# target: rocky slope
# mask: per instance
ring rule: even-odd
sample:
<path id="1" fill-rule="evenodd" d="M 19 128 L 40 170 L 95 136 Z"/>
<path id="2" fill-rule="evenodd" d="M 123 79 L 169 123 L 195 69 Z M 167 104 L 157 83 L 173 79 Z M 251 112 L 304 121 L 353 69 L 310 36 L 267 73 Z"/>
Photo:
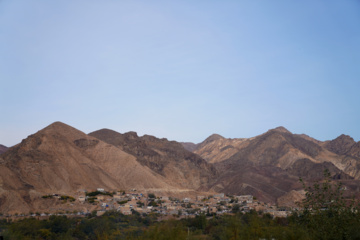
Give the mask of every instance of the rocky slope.
<path id="1" fill-rule="evenodd" d="M 331 141 L 322 142 L 303 134 L 293 134 L 282 127 L 272 129 L 256 137 L 228 139 L 214 133 L 200 144 L 180 143 L 147 135 L 139 137 L 134 131 L 122 134 L 108 129 L 104 129 L 87 134 L 60 122 L 56 122 L 30 136 L 0 155 L 0 212 L 4 213 L 16 209 L 19 213 L 58 207 L 42 200 L 41 196 L 54 193 L 70 195 L 82 189 L 104 188 L 108 190 L 128 189 L 132 188 L 162 192 L 187 192 L 196 190 L 221 192 L 234 195 L 252 194 L 262 201 L 290 205 L 304 194 L 298 177 L 302 177 L 307 184 L 321 179 L 324 169 L 328 169 L 334 180 L 343 182 L 350 193 L 360 192 L 360 142 L 355 142 L 350 136 L 342 135 Z"/>
<path id="2" fill-rule="evenodd" d="M 0 144 L 0 154 L 1 154 L 7 151 L 8 147 L 5 146 Z"/>
<path id="3" fill-rule="evenodd" d="M 358 143 L 351 141 L 347 138 L 342 137 L 333 142 L 324 143 L 303 134 L 293 134 L 284 128 L 280 127 L 271 130 L 261 135 L 247 139 L 227 139 L 217 135 L 213 135 L 198 145 L 194 152 L 198 154 L 208 161 L 216 166 L 220 174 L 216 182 L 210 186 L 210 189 L 231 194 L 252 194 L 265 201 L 275 202 L 281 197 L 293 190 L 298 190 L 302 188 L 299 184 L 299 176 L 310 182 L 321 179 L 324 169 L 329 169 L 334 179 L 340 179 L 349 182 L 358 182 L 355 180 L 360 178 L 360 160 L 357 156 Z"/>
<path id="4" fill-rule="evenodd" d="M 24 211 L 33 209 L 35 203 L 42 195 L 55 193 L 64 194 L 71 194 L 81 189 L 93 190 L 100 187 L 109 190 L 130 189 L 128 188 L 172 190 L 174 186 L 169 185 L 164 177 L 154 172 L 149 168 L 138 163 L 135 157 L 114 146 L 87 135 L 63 123 L 56 122 L 24 140 L 0 156 L 0 212 L 5 212 L 13 209 L 15 203 Z"/>
<path id="5" fill-rule="evenodd" d="M 328 141 L 323 144 L 324 147 L 330 151 L 331 151 L 339 155 L 343 155 L 350 156 L 358 158 L 360 158 L 360 142 L 355 142 L 354 139 L 347 135 L 344 135 L 344 134 L 331 141 Z"/>
<path id="6" fill-rule="evenodd" d="M 110 144 L 111 144 L 136 157 L 137 161 L 143 165 L 148 167 L 165 178 L 174 185 L 181 187 L 196 189 L 201 189 L 215 179 L 217 173 L 214 167 L 199 156 L 186 150 L 180 143 L 173 141 L 169 141 L 166 139 L 159 139 L 155 137 L 147 135 L 140 137 L 134 132 L 130 132 L 123 134 L 107 129 L 103 129 L 88 134 Z"/>

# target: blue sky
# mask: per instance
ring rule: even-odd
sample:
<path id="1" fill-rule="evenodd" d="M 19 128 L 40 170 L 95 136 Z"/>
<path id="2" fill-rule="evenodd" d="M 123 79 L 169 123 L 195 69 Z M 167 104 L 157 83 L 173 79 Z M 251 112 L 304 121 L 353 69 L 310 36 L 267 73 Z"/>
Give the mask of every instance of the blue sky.
<path id="1" fill-rule="evenodd" d="M 356 141 L 360 141 L 360 0 L 262 1 L 253 0 L 243 1 L 156 1 L 74 0 L 55 1 L 1 0 L 0 5 L 0 144 L 11 146 L 55 121 L 61 121 L 87 133 L 103 128 L 109 128 L 119 132 L 136 131 L 139 135 L 148 134 L 179 141 L 200 142 L 214 132 L 230 138 L 255 136 L 278 126 L 283 126 L 295 133 L 304 133 L 320 140 L 331 140 L 343 133 L 352 136 Z"/>

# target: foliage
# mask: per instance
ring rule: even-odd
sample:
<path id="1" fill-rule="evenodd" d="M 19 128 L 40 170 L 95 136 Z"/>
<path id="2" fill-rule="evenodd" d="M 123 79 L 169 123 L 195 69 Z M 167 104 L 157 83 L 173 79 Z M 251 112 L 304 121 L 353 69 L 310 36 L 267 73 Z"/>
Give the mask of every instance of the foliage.
<path id="1" fill-rule="evenodd" d="M 145 204 L 143 202 L 139 201 L 136 202 L 138 207 L 143 207 Z"/>
<path id="2" fill-rule="evenodd" d="M 60 200 L 66 201 L 69 200 L 70 202 L 74 202 L 75 200 L 75 198 L 71 196 L 63 195 L 60 197 Z"/>
<path id="3" fill-rule="evenodd" d="M 156 197 L 154 193 L 149 193 L 148 195 L 148 199 L 149 198 L 155 199 Z"/>
<path id="4" fill-rule="evenodd" d="M 86 196 L 90 197 L 94 197 L 98 195 L 107 195 L 113 197 L 113 193 L 109 192 L 95 191 L 91 192 L 87 192 L 86 195 Z"/>
<path id="5" fill-rule="evenodd" d="M 321 182 L 317 182 L 310 186 L 306 186 L 302 179 L 300 180 L 303 184 L 306 194 L 301 206 L 304 207 L 302 211 L 294 214 L 294 218 L 298 221 L 298 224 L 302 226 L 316 238 L 314 239 L 353 239 L 354 233 L 354 226 L 360 227 L 360 214 L 358 205 L 355 204 L 355 199 L 348 199 L 344 197 L 344 190 L 343 186 L 340 182 L 336 184 L 331 181 L 331 176 L 329 170 L 324 170 L 324 180 Z M 356 234 L 360 234 L 358 230 Z"/>
<path id="6" fill-rule="evenodd" d="M 53 198 L 53 195 L 49 194 L 50 195 L 46 195 L 42 196 L 43 199 L 52 198 Z"/>
<path id="7" fill-rule="evenodd" d="M 298 216 L 293 216 L 289 218 L 272 218 L 269 214 L 260 215 L 254 211 L 244 214 L 240 213 L 229 215 L 207 217 L 206 215 L 201 215 L 191 218 L 175 219 L 163 221 L 157 221 L 157 215 L 153 214 L 142 216 L 139 213 L 135 212 L 131 215 L 126 216 L 116 212 L 106 212 L 102 217 L 96 217 L 93 215 L 89 218 L 68 218 L 65 216 L 52 216 L 47 220 L 38 220 L 34 218 L 30 218 L 10 223 L 1 222 L 0 228 L 5 229 L 4 233 L 5 239 L 273 239 L 336 239 L 334 238 L 320 238 L 298 221 Z M 359 233 L 359 224 L 351 226 L 348 234 L 349 238 L 337 238 L 340 239 L 358 239 Z"/>
<path id="8" fill-rule="evenodd" d="M 151 215 L 143 217 L 137 214 L 126 216 L 116 212 L 108 211 L 102 217 L 80 218 L 68 218 L 65 216 L 52 216 L 45 220 L 40 220 L 33 218 L 29 218 L 10 223 L 0 221 L 0 230 L 5 230 L 0 235 L 3 234 L 5 239 L 130 239 L 139 238 L 144 233 L 144 229 L 155 223 L 156 219 Z"/>
<path id="9" fill-rule="evenodd" d="M 238 204 L 234 204 L 232 207 L 232 213 L 236 213 L 240 212 L 240 205 Z"/>
<path id="10" fill-rule="evenodd" d="M 97 199 L 96 197 L 88 197 L 87 201 L 90 203 L 94 203 Z"/>
<path id="11" fill-rule="evenodd" d="M 316 183 L 308 187 L 304 185 L 306 192 L 306 197 L 302 203 L 302 210 L 294 213 L 289 218 L 274 218 L 268 214 L 261 214 L 253 210 L 248 213 L 240 213 L 240 204 L 234 204 L 230 215 L 206 215 L 202 214 L 192 217 L 159 221 L 159 214 L 142 215 L 135 211 L 130 215 L 126 216 L 120 213 L 110 211 L 97 218 L 95 212 L 86 218 L 68 218 L 64 216 L 52 216 L 45 220 L 40 220 L 33 218 L 29 218 L 12 222 L 0 221 L 0 234 L 6 239 L 122 239 L 211 239 L 219 240 L 226 239 L 275 239 L 279 240 L 286 239 L 302 240 L 343 239 L 360 239 L 360 212 L 354 201 L 344 198 L 342 184 L 332 184 L 329 172 L 325 172 L 325 180 Z"/>
<path id="12" fill-rule="evenodd" d="M 151 201 L 147 204 L 150 206 L 157 207 L 158 206 L 157 202 L 152 200 L 153 201 Z"/>

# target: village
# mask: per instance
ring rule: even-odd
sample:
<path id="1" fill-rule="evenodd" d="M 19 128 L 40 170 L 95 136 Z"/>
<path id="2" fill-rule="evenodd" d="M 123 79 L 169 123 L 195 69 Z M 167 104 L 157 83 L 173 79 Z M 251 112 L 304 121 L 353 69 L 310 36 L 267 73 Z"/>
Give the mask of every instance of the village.
<path id="1" fill-rule="evenodd" d="M 36 217 L 34 216 L 47 217 L 52 215 L 83 216 L 91 214 L 98 216 L 102 215 L 107 211 L 117 211 L 125 215 L 136 214 L 158 214 L 164 218 L 169 217 L 193 217 L 197 215 L 204 214 L 208 216 L 249 212 L 253 210 L 260 213 L 269 214 L 274 217 L 286 217 L 290 215 L 294 209 L 288 208 L 280 207 L 259 201 L 251 195 L 228 196 L 223 193 L 219 193 L 207 196 L 201 195 L 191 198 L 190 197 L 178 198 L 161 195 L 157 196 L 153 193 L 142 193 L 133 189 L 126 191 L 122 190 L 118 191 L 108 192 L 102 188 L 98 188 L 93 191 L 80 190 L 74 197 L 55 193 L 42 196 L 43 199 L 51 201 L 60 201 L 64 208 L 59 208 L 58 211 L 42 212 L 31 213 L 0 214 L 0 218 L 9 217 L 15 218 L 22 217 Z M 80 211 L 75 210 L 71 211 L 70 209 L 80 208 Z"/>
<path id="2" fill-rule="evenodd" d="M 84 204 L 97 205 L 96 215 L 100 216 L 107 211 L 118 211 L 125 215 L 129 215 L 134 213 L 145 214 L 156 213 L 165 216 L 191 217 L 201 214 L 205 214 L 209 216 L 216 214 L 216 215 L 229 214 L 239 212 L 245 213 L 254 210 L 258 212 L 267 213 L 275 217 L 286 217 L 291 213 L 290 209 L 279 208 L 276 206 L 261 202 L 257 200 L 251 195 L 229 196 L 222 193 L 207 196 L 199 195 L 194 198 L 186 197 L 181 199 L 167 196 L 157 196 L 153 193 L 144 194 L 133 189 L 126 191 L 108 192 L 101 188 L 91 192 L 84 192 L 84 195 L 78 197 L 74 200 Z"/>

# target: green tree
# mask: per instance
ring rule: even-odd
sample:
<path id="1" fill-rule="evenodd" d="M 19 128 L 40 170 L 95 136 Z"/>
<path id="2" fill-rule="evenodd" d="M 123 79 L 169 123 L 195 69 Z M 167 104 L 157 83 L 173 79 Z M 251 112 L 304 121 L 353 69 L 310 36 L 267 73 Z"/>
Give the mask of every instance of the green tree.
<path id="1" fill-rule="evenodd" d="M 360 233 L 360 220 L 359 209 L 355 204 L 354 199 L 348 199 L 344 197 L 344 189 L 341 182 L 335 183 L 332 182 L 330 172 L 326 169 L 324 172 L 324 179 L 320 182 L 316 182 L 311 186 L 307 186 L 302 179 L 300 179 L 306 192 L 305 198 L 302 202 L 301 206 L 303 209 L 300 213 L 296 214 L 296 219 L 301 226 L 304 226 L 315 239 L 353 239 L 354 236 Z M 354 231 L 354 226 L 357 226 L 358 231 Z"/>
<path id="2" fill-rule="evenodd" d="M 238 204 L 234 204 L 232 207 L 232 213 L 236 213 L 240 212 L 240 205 Z"/>
<path id="3" fill-rule="evenodd" d="M 149 198 L 155 199 L 156 197 L 154 193 L 149 193 L 148 195 L 148 199 Z"/>

